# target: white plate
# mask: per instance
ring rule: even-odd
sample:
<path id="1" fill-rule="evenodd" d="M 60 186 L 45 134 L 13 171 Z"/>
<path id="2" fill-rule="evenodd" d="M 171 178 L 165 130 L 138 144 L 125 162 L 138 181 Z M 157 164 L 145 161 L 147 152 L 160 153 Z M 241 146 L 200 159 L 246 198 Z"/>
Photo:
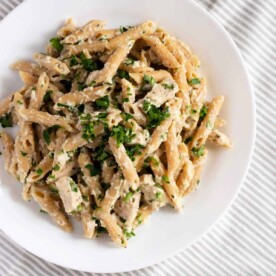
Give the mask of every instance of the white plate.
<path id="1" fill-rule="evenodd" d="M 0 51 L 1 55 L 0 72 L 0 84 L 1 98 L 22 85 L 17 74 L 9 69 L 9 65 L 19 59 L 31 59 L 33 52 L 42 52 L 47 40 L 55 35 L 57 29 L 67 17 L 72 16 L 81 24 L 93 18 L 107 20 L 110 27 L 135 24 L 149 19 L 157 21 L 160 25 L 186 42 L 201 59 L 203 75 L 207 77 L 209 98 L 221 94 L 227 96 L 222 115 L 229 121 L 224 131 L 232 138 L 235 146 L 231 151 L 218 148 L 211 149 L 199 189 L 185 200 L 183 213 L 179 214 L 169 209 L 164 209 L 153 215 L 149 222 L 136 231 L 136 237 L 132 238 L 127 249 L 116 248 L 107 238 L 101 238 L 96 241 L 84 240 L 81 229 L 78 225 L 73 234 L 67 234 L 54 225 L 47 215 L 40 213 L 36 204 L 23 202 L 21 198 L 21 185 L 12 179 L 3 169 L 3 162 L 1 157 L 0 170 L 0 227 L 14 241 L 35 255 L 59 265 L 83 271 L 98 272 L 121 272 L 142 268 L 156 263 L 169 257 L 188 246 L 213 224 L 229 205 L 241 184 L 247 170 L 253 146 L 255 125 L 253 97 L 248 78 L 240 54 L 228 34 L 201 8 L 191 1 L 177 0 L 131 0 L 58 0 L 27 0 L 12 12 L 0 25 Z"/>

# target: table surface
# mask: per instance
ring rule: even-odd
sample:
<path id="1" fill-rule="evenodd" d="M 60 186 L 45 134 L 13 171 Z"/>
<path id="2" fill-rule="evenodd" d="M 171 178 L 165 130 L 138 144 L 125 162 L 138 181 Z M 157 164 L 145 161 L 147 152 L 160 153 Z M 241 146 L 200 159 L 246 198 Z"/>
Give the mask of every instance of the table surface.
<path id="1" fill-rule="evenodd" d="M 276 0 L 195 0 L 222 24 L 232 37 L 243 55 L 254 89 L 256 103 L 257 123 L 257 131 L 255 148 L 249 171 L 240 191 L 235 201 L 219 221 L 201 238 L 183 252 L 157 265 L 130 273 L 123 273 L 117 274 L 126 276 L 165 275 L 271 275 L 276 275 L 276 142 L 276 20 Z M 63 268 L 46 262 L 22 249 L 7 238 L 4 233 L 0 232 L 0 275 L 39 275 L 43 276 L 58 275 L 103 275 L 79 272 Z M 0 0 L 0 21 L 11 11 L 24 0 Z"/>

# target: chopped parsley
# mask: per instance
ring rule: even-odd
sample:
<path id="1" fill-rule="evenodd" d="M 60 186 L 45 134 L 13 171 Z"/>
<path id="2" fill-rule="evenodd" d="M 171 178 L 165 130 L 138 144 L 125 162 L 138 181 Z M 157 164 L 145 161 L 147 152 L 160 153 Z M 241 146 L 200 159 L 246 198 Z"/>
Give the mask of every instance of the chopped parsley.
<path id="1" fill-rule="evenodd" d="M 165 183 L 170 184 L 169 177 L 165 175 L 161 177 L 163 178 L 162 179 Z"/>
<path id="2" fill-rule="evenodd" d="M 125 102 L 129 102 L 129 98 L 123 98 L 122 100 L 123 104 Z"/>
<path id="3" fill-rule="evenodd" d="M 17 99 L 17 103 L 21 105 L 23 105 L 23 102 L 18 100 Z"/>
<path id="4" fill-rule="evenodd" d="M 202 121 L 205 117 L 208 111 L 208 107 L 205 105 L 201 108 L 200 113 L 200 118 Z"/>
<path id="5" fill-rule="evenodd" d="M 147 119 L 147 128 L 150 129 L 157 127 L 161 122 L 167 118 L 169 118 L 170 114 L 168 110 L 168 108 L 163 109 L 163 110 L 160 108 L 158 108 L 147 101 L 144 101 L 143 106 L 143 110 L 145 111 Z"/>
<path id="6" fill-rule="evenodd" d="M 142 85 L 140 89 L 143 92 L 147 92 L 151 91 L 152 88 L 155 83 L 155 79 L 151 76 L 147 75 L 144 75 L 142 82 Z"/>
<path id="7" fill-rule="evenodd" d="M 154 85 L 156 81 L 155 80 L 152 76 L 146 75 L 144 75 L 143 79 L 143 83 L 147 84 Z"/>
<path id="8" fill-rule="evenodd" d="M 102 234 L 107 233 L 107 232 L 106 228 L 101 226 L 97 226 L 96 229 L 97 235 L 101 235 Z"/>
<path id="9" fill-rule="evenodd" d="M 71 67 L 75 66 L 79 64 L 77 57 L 74 55 L 70 57 L 70 67 Z"/>
<path id="10" fill-rule="evenodd" d="M 89 164 L 88 164 L 84 167 L 89 170 L 90 174 L 90 176 L 96 176 L 100 174 L 101 170 L 100 166 Z"/>
<path id="11" fill-rule="evenodd" d="M 101 186 L 104 191 L 108 190 L 111 186 L 111 185 L 112 184 L 108 183 L 101 182 Z"/>
<path id="12" fill-rule="evenodd" d="M 44 103 L 45 102 L 49 102 L 47 101 L 51 100 L 51 94 L 54 92 L 51 90 L 47 90 L 43 98 Z"/>
<path id="13" fill-rule="evenodd" d="M 100 119 L 104 119 L 107 118 L 108 114 L 107 112 L 101 112 L 103 113 L 99 113 L 96 117 Z"/>
<path id="14" fill-rule="evenodd" d="M 199 78 L 195 78 L 188 80 L 188 84 L 190 85 L 194 85 L 202 83 L 201 82 Z"/>
<path id="15" fill-rule="evenodd" d="M 81 61 L 83 68 L 87 71 L 91 72 L 99 69 L 97 62 L 93 60 L 86 57 L 84 53 L 81 53 L 80 56 Z"/>
<path id="16" fill-rule="evenodd" d="M 154 185 L 156 186 L 156 187 L 163 190 L 163 187 L 159 184 L 158 183 Z"/>
<path id="17" fill-rule="evenodd" d="M 135 144 L 137 145 L 133 145 L 126 147 L 126 152 L 128 156 L 129 156 L 132 161 L 136 160 L 135 159 L 134 155 L 135 156 L 136 155 L 140 155 L 142 154 L 141 149 L 145 148 L 140 144 Z"/>
<path id="18" fill-rule="evenodd" d="M 165 83 L 161 85 L 166 89 L 170 89 L 170 90 L 174 89 L 174 84 L 169 84 Z"/>
<path id="19" fill-rule="evenodd" d="M 124 198 L 124 202 L 126 202 L 130 200 L 130 198 L 135 194 L 131 191 L 129 191 Z"/>
<path id="20" fill-rule="evenodd" d="M 52 132 L 53 132 L 60 128 L 60 126 L 59 125 L 55 125 L 53 126 L 48 128 L 43 131 L 43 135 L 44 141 L 45 141 L 47 145 L 49 145 L 51 141 L 51 136 Z"/>
<path id="21" fill-rule="evenodd" d="M 78 83 L 78 90 L 81 91 L 85 89 L 86 87 L 87 89 L 87 85 L 86 84 Z"/>
<path id="22" fill-rule="evenodd" d="M 37 175 L 40 175 L 38 176 L 42 175 L 43 171 L 40 167 L 39 169 L 38 169 L 35 171 Z"/>
<path id="23" fill-rule="evenodd" d="M 123 63 L 128 66 L 131 65 L 133 65 L 135 61 L 135 60 L 131 58 L 129 58 L 125 59 L 125 61 Z"/>
<path id="24" fill-rule="evenodd" d="M 121 115 L 121 116 L 125 121 L 129 121 L 128 120 L 133 118 L 133 116 L 131 114 L 122 112 Z"/>
<path id="25" fill-rule="evenodd" d="M 60 193 L 59 192 L 57 188 L 51 185 L 49 187 L 51 191 L 52 192 L 56 194 Z"/>
<path id="26" fill-rule="evenodd" d="M 97 147 L 94 151 L 93 158 L 99 162 L 101 162 L 99 163 L 103 162 L 110 157 L 110 154 L 106 151 L 104 150 L 104 146 L 101 146 Z"/>
<path id="27" fill-rule="evenodd" d="M 134 28 L 131 26 L 120 26 L 120 32 L 123 33 L 127 31 L 131 28 Z"/>
<path id="28" fill-rule="evenodd" d="M 135 236 L 135 233 L 133 231 L 129 232 L 125 229 L 123 231 L 124 236 L 128 239 L 130 239 L 130 238 Z"/>
<path id="29" fill-rule="evenodd" d="M 81 212 L 83 210 L 83 206 L 80 204 L 79 204 L 74 212 Z"/>
<path id="30" fill-rule="evenodd" d="M 201 147 L 197 148 L 198 147 L 193 147 L 191 151 L 192 151 L 193 154 L 197 157 L 203 156 L 205 148 L 205 147 L 203 144 Z"/>
<path id="31" fill-rule="evenodd" d="M 40 208 L 40 213 L 46 213 L 47 215 L 47 212 L 41 209 Z"/>
<path id="32" fill-rule="evenodd" d="M 52 37 L 49 41 L 54 48 L 59 52 L 61 52 L 63 48 L 63 45 L 61 43 L 61 38 L 55 37 L 53 39 Z"/>
<path id="33" fill-rule="evenodd" d="M 192 139 L 191 135 L 190 137 L 186 138 L 184 142 L 186 144 L 188 144 Z"/>
<path id="34" fill-rule="evenodd" d="M 125 221 L 127 220 L 121 217 L 119 217 L 119 220 L 123 223 L 127 222 Z"/>
<path id="35" fill-rule="evenodd" d="M 136 135 L 137 134 L 132 133 L 132 129 L 121 127 L 123 126 L 118 125 L 117 126 L 113 126 L 111 133 L 111 136 L 114 137 L 117 142 L 117 146 L 121 146 L 119 145 L 126 143 L 130 143 L 132 140 Z"/>
<path id="36" fill-rule="evenodd" d="M 99 107 L 106 109 L 108 108 L 110 104 L 109 98 L 106 94 L 106 96 L 100 98 L 95 101 L 96 105 Z"/>
<path id="37" fill-rule="evenodd" d="M 157 160 L 153 157 L 147 157 L 144 162 L 144 166 L 147 167 L 151 161 L 152 163 L 153 161 L 153 165 L 155 166 L 158 166 L 159 165 L 159 161 Z"/>
<path id="38" fill-rule="evenodd" d="M 83 201 L 88 202 L 89 200 L 89 196 L 87 195 L 82 195 Z"/>
<path id="39" fill-rule="evenodd" d="M 53 168 L 54 171 L 56 171 L 60 170 L 60 167 L 57 163 Z"/>
<path id="40" fill-rule="evenodd" d="M 139 225 L 143 222 L 142 215 L 143 214 L 138 214 L 137 218 L 136 216 L 137 224 Z"/>
<path id="41" fill-rule="evenodd" d="M 157 200 L 161 200 L 163 196 L 164 195 L 160 192 L 156 192 L 156 194 L 155 195 Z"/>
<path id="42" fill-rule="evenodd" d="M 0 118 L 0 123 L 3 128 L 10 127 L 14 126 L 13 125 L 12 115 L 11 113 L 7 113 L 7 114 L 1 117 Z"/>
<path id="43" fill-rule="evenodd" d="M 70 181 L 71 190 L 74 192 L 77 192 L 78 191 L 78 187 L 76 183 L 74 181 Z"/>
<path id="44" fill-rule="evenodd" d="M 51 179 L 55 179 L 55 176 L 52 174 L 50 174 L 49 177 Z"/>
<path id="45" fill-rule="evenodd" d="M 22 156 L 24 157 L 28 154 L 26 152 L 20 151 Z"/>
<path id="46" fill-rule="evenodd" d="M 88 85 L 89 87 L 93 87 L 96 83 L 96 81 L 92 80 L 94 81 L 91 81 Z"/>
<path id="47" fill-rule="evenodd" d="M 77 110 L 74 106 L 66 105 L 68 104 L 57 103 L 57 106 L 60 107 L 68 109 L 68 111 L 73 112 L 75 112 Z"/>
<path id="48" fill-rule="evenodd" d="M 94 128 L 97 123 L 98 122 L 93 121 L 89 121 L 84 124 L 83 123 L 82 134 L 82 138 L 88 141 L 91 141 L 95 139 L 95 137 Z"/>
<path id="49" fill-rule="evenodd" d="M 117 74 L 120 79 L 125 79 L 129 80 L 130 78 L 129 73 L 126 71 L 119 69 L 118 68 Z"/>

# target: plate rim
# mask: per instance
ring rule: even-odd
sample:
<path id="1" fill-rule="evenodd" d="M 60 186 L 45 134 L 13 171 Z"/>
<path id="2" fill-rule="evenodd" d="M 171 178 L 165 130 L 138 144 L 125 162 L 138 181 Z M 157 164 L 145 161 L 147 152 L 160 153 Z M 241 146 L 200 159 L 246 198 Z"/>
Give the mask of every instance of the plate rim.
<path id="1" fill-rule="evenodd" d="M 21 242 L 14 237 L 10 237 L 3 227 L 0 222 L 0 230 L 4 232 L 5 236 L 14 243 L 35 256 L 45 261 L 56 265 L 62 268 L 66 268 L 78 271 L 94 273 L 122 273 L 135 271 L 155 265 L 169 259 L 170 258 L 185 250 L 193 244 L 200 239 L 208 232 L 212 230 L 221 219 L 229 210 L 231 208 L 240 192 L 251 165 L 253 155 L 255 147 L 256 137 L 256 129 L 257 125 L 256 120 L 256 102 L 253 87 L 247 67 L 241 52 L 231 36 L 221 23 L 199 3 L 197 1 L 185 0 L 191 5 L 200 10 L 209 20 L 213 21 L 218 29 L 222 33 L 234 50 L 239 60 L 242 65 L 242 69 L 244 74 L 244 80 L 248 89 L 248 94 L 250 98 L 251 113 L 252 113 L 250 117 L 251 119 L 250 123 L 252 124 L 251 135 L 251 139 L 249 145 L 250 150 L 248 154 L 244 171 L 243 171 L 241 179 L 236 189 L 235 189 L 233 197 L 229 201 L 214 221 L 198 236 L 194 238 L 185 246 L 170 252 L 164 257 L 158 260 L 146 265 L 138 265 L 132 269 L 111 271 L 109 270 L 102 270 L 90 271 L 78 269 L 72 266 L 65 266 L 48 259 L 48 257 L 41 256 L 37 253 L 33 253 L 31 249 L 27 249 Z M 14 11 L 30 2 L 35 0 L 24 0 L 11 11 L 1 20 L 0 25 L 0 29 L 6 20 L 6 19 L 13 15 Z"/>

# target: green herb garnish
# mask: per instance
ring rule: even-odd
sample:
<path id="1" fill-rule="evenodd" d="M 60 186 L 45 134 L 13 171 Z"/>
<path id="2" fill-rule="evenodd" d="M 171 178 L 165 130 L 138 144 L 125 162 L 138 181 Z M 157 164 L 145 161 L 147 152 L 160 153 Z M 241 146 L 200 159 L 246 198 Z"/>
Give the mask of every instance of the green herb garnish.
<path id="1" fill-rule="evenodd" d="M 55 125 L 53 126 L 48 128 L 43 131 L 43 135 L 44 141 L 45 141 L 47 145 L 49 145 L 51 141 L 51 136 L 52 132 L 53 132 L 60 128 L 60 126 L 59 125 Z"/>
<path id="2" fill-rule="evenodd" d="M 162 110 L 161 108 L 157 108 L 157 107 L 151 104 L 147 101 L 144 101 L 143 106 L 143 110 L 145 111 L 147 119 L 147 128 L 150 129 L 155 128 L 160 125 L 161 122 L 167 118 L 169 118 L 170 114 L 168 110 L 168 108 L 166 108 Z"/>
<path id="3" fill-rule="evenodd" d="M 100 119 L 104 119 L 107 118 L 108 114 L 107 112 L 102 112 L 104 113 L 99 113 L 96 117 Z"/>
<path id="4" fill-rule="evenodd" d="M 129 58 L 125 59 L 125 61 L 123 63 L 128 66 L 131 65 L 133 65 L 135 61 L 135 60 L 131 58 Z"/>
<path id="5" fill-rule="evenodd" d="M 59 52 L 61 52 L 63 48 L 63 45 L 61 43 L 61 38 L 55 37 L 53 39 L 52 37 L 49 41 L 54 48 Z"/>
<path id="6" fill-rule="evenodd" d="M 189 86 L 190 85 L 194 85 L 199 84 L 201 83 L 200 79 L 196 78 L 194 78 L 189 80 L 188 81 Z"/>
<path id="7" fill-rule="evenodd" d="M 109 98 L 108 96 L 103 96 L 105 97 L 102 97 L 96 100 L 95 102 L 97 106 L 102 108 L 107 109 L 109 107 L 110 103 Z"/>
<path id="8" fill-rule="evenodd" d="M 89 164 L 88 164 L 84 167 L 90 171 L 90 176 L 95 176 L 100 174 L 101 170 L 100 166 Z"/>
<path id="9" fill-rule="evenodd" d="M 186 138 L 184 142 L 186 144 L 188 144 L 192 139 L 191 135 L 190 137 Z"/>
<path id="10" fill-rule="evenodd" d="M 155 79 L 151 76 L 147 75 L 144 75 L 142 82 L 142 85 L 140 89 L 143 92 L 147 92 L 151 91 L 152 88 L 155 83 Z"/>
<path id="11" fill-rule="evenodd" d="M 76 183 L 74 181 L 70 181 L 71 190 L 74 192 L 77 192 L 78 191 L 78 187 Z"/>
<path id="12" fill-rule="evenodd" d="M 126 71 L 119 69 L 118 69 L 117 73 L 119 78 L 121 79 L 125 79 L 129 80 L 130 78 L 129 73 Z"/>
<path id="13" fill-rule="evenodd" d="M 131 26 L 120 26 L 120 32 L 123 33 L 127 31 L 131 28 L 134 28 Z"/>
<path id="14" fill-rule="evenodd" d="M 161 192 L 156 192 L 156 194 L 155 195 L 157 200 L 161 200 L 163 196 Z"/>
<path id="15" fill-rule="evenodd" d="M 38 169 L 35 171 L 37 175 L 40 175 L 38 176 L 42 175 L 43 171 L 40 167 L 39 169 Z"/>
<path id="16" fill-rule="evenodd" d="M 129 191 L 124 198 L 124 202 L 126 202 L 130 200 L 130 198 L 135 194 L 131 191 Z"/>
<path id="17" fill-rule="evenodd" d="M 132 129 L 121 127 L 123 126 L 118 125 L 117 126 L 113 126 L 111 133 L 111 136 L 114 137 L 117 142 L 117 146 L 121 146 L 119 145 L 125 143 L 130 143 L 132 140 L 136 135 L 137 134 L 132 133 Z"/>
<path id="18" fill-rule="evenodd" d="M 81 61 L 84 69 L 87 71 L 91 72 L 99 69 L 98 66 L 97 62 L 93 60 L 86 57 L 84 53 L 81 53 L 80 56 Z"/>
<path id="19" fill-rule="evenodd" d="M 203 156 L 205 148 L 205 147 L 203 144 L 201 147 L 197 148 L 198 147 L 193 147 L 191 151 L 192 151 L 193 154 L 197 157 Z"/>
<path id="20" fill-rule="evenodd" d="M 130 119 L 134 118 L 133 117 L 131 114 L 122 112 L 121 115 L 124 120 L 127 121 Z"/>
<path id="21" fill-rule="evenodd" d="M 202 121 L 205 117 L 208 111 L 208 107 L 205 105 L 201 108 L 200 113 L 200 118 Z"/>
<path id="22" fill-rule="evenodd" d="M 135 236 L 135 233 L 133 231 L 129 232 L 125 229 L 123 231 L 124 236 L 128 239 L 130 239 L 130 238 Z"/>
<path id="23" fill-rule="evenodd" d="M 84 138 L 86 140 L 91 142 L 91 141 L 95 139 L 94 126 L 95 128 L 96 122 L 92 121 L 89 122 L 84 124 L 83 123 L 82 134 L 82 138 Z"/>
<path id="24" fill-rule="evenodd" d="M 170 184 L 169 177 L 165 175 L 161 177 L 163 178 L 162 179 L 165 183 Z"/>
<path id="25" fill-rule="evenodd" d="M 68 109 L 68 111 L 72 112 L 76 112 L 77 111 L 76 107 L 65 104 L 59 103 L 57 103 L 57 106 L 60 107 Z"/>
<path id="26" fill-rule="evenodd" d="M 1 117 L 0 118 L 0 123 L 3 128 L 12 127 L 13 125 L 12 115 L 11 113 L 7 113 L 7 114 Z"/>
<path id="27" fill-rule="evenodd" d="M 57 163 L 53 168 L 54 171 L 56 171 L 60 170 L 60 167 Z"/>
<path id="28" fill-rule="evenodd" d="M 161 85 L 166 89 L 170 89 L 170 90 L 174 89 L 174 84 L 169 84 L 165 83 Z"/>
<path id="29" fill-rule="evenodd" d="M 108 190 L 111 186 L 111 185 L 112 184 L 108 183 L 101 182 L 101 186 L 104 191 Z"/>
<path id="30" fill-rule="evenodd" d="M 79 64 L 77 57 L 74 55 L 70 57 L 70 67 L 71 67 L 75 66 Z"/>
<path id="31" fill-rule="evenodd" d="M 22 156 L 24 157 L 28 154 L 26 152 L 20 151 Z"/>
<path id="32" fill-rule="evenodd" d="M 47 90 L 43 98 L 44 103 L 45 102 L 49 102 L 47 101 L 51 100 L 51 94 L 54 92 L 51 90 Z"/>
<path id="33" fill-rule="evenodd" d="M 141 155 L 142 154 L 141 149 L 145 148 L 142 145 L 138 144 L 135 145 L 133 145 L 126 147 L 126 152 L 128 156 L 129 156 L 132 161 L 136 160 L 135 159 L 135 157 L 133 156 L 137 155 Z"/>

